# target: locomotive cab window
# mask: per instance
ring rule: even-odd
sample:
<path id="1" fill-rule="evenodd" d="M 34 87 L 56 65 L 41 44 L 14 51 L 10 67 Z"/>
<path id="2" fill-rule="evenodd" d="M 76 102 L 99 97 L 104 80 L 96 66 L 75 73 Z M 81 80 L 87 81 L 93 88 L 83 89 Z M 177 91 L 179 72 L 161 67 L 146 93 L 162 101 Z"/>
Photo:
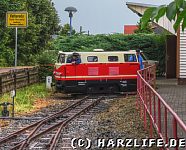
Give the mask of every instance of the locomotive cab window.
<path id="1" fill-rule="evenodd" d="M 63 54 L 59 54 L 58 59 L 58 61 L 56 62 L 61 63 L 65 63 L 65 55 Z"/>
<path id="2" fill-rule="evenodd" d="M 66 63 L 71 63 L 72 55 L 71 54 L 67 56 Z"/>
<path id="3" fill-rule="evenodd" d="M 78 53 L 74 53 L 69 55 L 68 56 L 66 62 L 67 63 L 71 63 L 80 64 L 81 62 L 81 57 Z"/>
<path id="4" fill-rule="evenodd" d="M 124 54 L 124 58 L 125 62 L 137 62 L 137 59 L 135 54 Z"/>
<path id="5" fill-rule="evenodd" d="M 108 61 L 111 62 L 118 62 L 118 56 L 108 56 Z"/>
<path id="6" fill-rule="evenodd" d="M 96 56 L 88 56 L 87 59 L 88 62 L 98 62 L 98 57 Z"/>

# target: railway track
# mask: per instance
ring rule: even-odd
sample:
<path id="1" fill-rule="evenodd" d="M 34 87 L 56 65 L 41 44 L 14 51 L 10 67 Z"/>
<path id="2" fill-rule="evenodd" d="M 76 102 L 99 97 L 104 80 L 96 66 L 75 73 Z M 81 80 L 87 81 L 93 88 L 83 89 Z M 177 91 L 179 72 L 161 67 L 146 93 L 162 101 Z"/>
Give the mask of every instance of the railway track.
<path id="1" fill-rule="evenodd" d="M 73 103 L 69 106 L 58 112 L 30 125 L 5 137 L 0 139 L 0 148 L 4 150 L 13 150 L 34 149 L 32 150 L 41 149 L 45 149 L 52 150 L 56 149 L 57 146 L 60 139 L 61 134 L 63 134 L 63 130 L 69 123 L 75 121 L 73 120 L 77 118 L 89 111 L 98 104 L 99 104 L 102 99 L 104 99 L 105 98 L 101 96 L 97 98 L 92 98 L 88 96 L 87 96 Z"/>

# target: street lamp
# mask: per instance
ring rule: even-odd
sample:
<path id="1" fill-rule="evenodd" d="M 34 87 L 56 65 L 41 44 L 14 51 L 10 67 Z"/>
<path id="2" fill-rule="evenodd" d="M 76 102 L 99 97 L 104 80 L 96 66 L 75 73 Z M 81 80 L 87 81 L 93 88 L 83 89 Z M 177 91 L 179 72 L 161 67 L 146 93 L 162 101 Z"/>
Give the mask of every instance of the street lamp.
<path id="1" fill-rule="evenodd" d="M 77 9 L 73 7 L 67 7 L 66 9 L 65 7 L 65 12 L 66 10 L 69 14 L 70 22 L 70 37 L 72 34 L 72 18 L 74 13 L 77 12 Z"/>

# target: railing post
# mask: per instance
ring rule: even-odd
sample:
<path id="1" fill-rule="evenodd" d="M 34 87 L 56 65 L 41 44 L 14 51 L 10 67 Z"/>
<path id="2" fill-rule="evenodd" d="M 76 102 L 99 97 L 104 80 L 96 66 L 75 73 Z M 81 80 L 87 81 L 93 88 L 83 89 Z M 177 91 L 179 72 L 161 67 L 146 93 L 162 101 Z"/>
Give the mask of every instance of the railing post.
<path id="1" fill-rule="evenodd" d="M 175 140 L 177 141 L 178 140 L 177 129 L 177 121 L 174 116 L 173 121 L 173 135 Z M 177 147 L 176 145 L 175 150 L 178 150 L 178 146 Z"/>
<path id="2" fill-rule="evenodd" d="M 149 98 L 150 112 L 150 116 L 152 116 L 152 103 L 151 92 L 149 88 Z M 151 117 L 150 119 L 150 138 L 152 138 L 153 134 L 153 123 Z"/>
<path id="3" fill-rule="evenodd" d="M 144 84 L 142 80 L 143 79 L 140 79 L 141 85 L 141 90 L 140 88 L 141 93 L 140 106 L 140 116 L 142 119 L 142 112 L 143 108 L 144 96 Z"/>
<path id="4" fill-rule="evenodd" d="M 159 97 L 158 100 L 158 132 L 161 133 L 161 103 Z"/>
<path id="5" fill-rule="evenodd" d="M 155 94 L 153 95 L 154 101 L 154 122 L 156 125 L 156 98 Z"/>
<path id="6" fill-rule="evenodd" d="M 168 142 L 167 129 L 168 126 L 167 125 L 167 108 L 165 106 L 165 119 L 164 117 L 165 121 L 164 120 L 165 124 L 165 138 L 167 144 Z"/>
<path id="7" fill-rule="evenodd" d="M 146 114 L 147 110 L 146 112 L 147 100 L 147 94 L 145 93 L 146 89 L 146 86 L 144 84 L 144 127 L 146 131 L 147 127 L 147 119 Z"/>
<path id="8" fill-rule="evenodd" d="M 139 93 L 138 91 L 139 87 L 138 89 L 139 85 L 139 81 L 138 74 L 137 75 L 137 90 L 136 103 L 136 109 L 138 109 L 138 97 Z"/>
<path id="9" fill-rule="evenodd" d="M 153 84 L 154 82 L 153 88 L 156 89 L 156 65 L 153 66 L 154 70 L 153 73 L 154 71 L 154 79 Z"/>

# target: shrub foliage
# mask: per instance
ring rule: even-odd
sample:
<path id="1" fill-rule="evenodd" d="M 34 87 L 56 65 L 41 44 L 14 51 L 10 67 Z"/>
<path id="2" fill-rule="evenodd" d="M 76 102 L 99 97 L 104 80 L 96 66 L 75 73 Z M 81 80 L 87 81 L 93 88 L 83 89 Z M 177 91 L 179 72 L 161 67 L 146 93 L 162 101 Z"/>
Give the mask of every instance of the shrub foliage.
<path id="1" fill-rule="evenodd" d="M 56 40 L 53 43 L 53 49 L 57 50 L 57 51 L 61 50 L 62 51 L 91 51 L 94 49 L 103 49 L 106 51 L 123 51 L 135 49 L 141 49 L 146 55 L 150 60 L 155 60 L 159 61 L 158 71 L 160 74 L 164 74 L 165 70 L 165 37 L 164 35 L 148 34 L 137 34 L 129 35 L 117 34 L 114 34 L 110 35 L 89 35 L 91 36 L 83 35 L 77 35 L 70 37 L 65 36 L 61 36 Z"/>

